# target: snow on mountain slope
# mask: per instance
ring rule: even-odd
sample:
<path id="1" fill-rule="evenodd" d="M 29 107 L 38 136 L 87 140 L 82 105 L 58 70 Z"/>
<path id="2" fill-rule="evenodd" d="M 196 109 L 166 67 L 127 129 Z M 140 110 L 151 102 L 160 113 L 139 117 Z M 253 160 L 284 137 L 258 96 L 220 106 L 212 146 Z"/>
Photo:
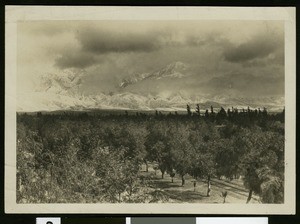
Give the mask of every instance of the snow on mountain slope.
<path id="1" fill-rule="evenodd" d="M 284 99 L 282 98 L 268 97 L 248 100 L 243 98 L 228 99 L 228 102 L 224 99 L 217 99 L 202 97 L 202 101 L 187 99 L 177 95 L 167 98 L 159 96 L 143 96 L 131 93 L 123 93 L 111 95 L 101 94 L 93 96 L 75 95 L 58 94 L 50 92 L 36 92 L 32 93 L 25 93 L 18 96 L 18 102 L 17 111 L 35 111 L 46 110 L 48 111 L 74 109 L 72 110 L 103 109 L 119 109 L 152 110 L 162 109 L 171 111 L 180 110 L 185 110 L 188 103 L 191 107 L 192 111 L 196 108 L 196 104 L 200 105 L 201 110 L 209 109 L 212 105 L 217 111 L 220 107 L 229 108 L 233 107 L 238 108 L 246 108 L 249 106 L 252 108 L 261 108 L 265 107 L 270 111 L 279 111 L 283 109 L 284 105 Z"/>
<path id="2" fill-rule="evenodd" d="M 86 107 L 92 106 L 88 101 L 82 100 L 78 98 L 66 95 L 58 94 L 50 92 L 30 92 L 32 93 L 27 93 L 19 94 L 17 97 L 17 110 L 20 111 L 50 111 L 73 108 L 77 106 Z"/>
<path id="3" fill-rule="evenodd" d="M 82 76 L 84 76 L 84 72 L 76 72 L 72 70 L 65 70 L 59 73 L 49 73 L 42 76 L 39 83 L 37 89 L 36 87 L 36 92 L 50 92 L 58 94 L 77 93 L 81 85 L 82 81 Z"/>
<path id="4" fill-rule="evenodd" d="M 118 85 L 122 88 L 125 88 L 126 86 L 131 85 L 146 79 L 156 79 L 158 80 L 164 78 L 182 78 L 188 75 L 184 73 L 188 67 L 187 65 L 181 62 L 175 62 L 168 65 L 160 70 L 149 73 L 135 74 L 122 80 L 122 82 Z"/>
<path id="5" fill-rule="evenodd" d="M 261 108 L 265 107 L 269 110 L 278 111 L 282 110 L 284 106 L 284 97 L 276 96 L 270 96 L 251 98 L 238 97 L 234 95 L 220 95 L 216 96 L 204 95 L 188 95 L 179 93 L 163 93 L 156 95 L 145 95 L 128 92 L 124 92 L 112 94 L 108 94 L 100 93 L 96 95 L 85 95 L 80 93 L 80 88 L 83 81 L 84 73 L 80 73 L 71 71 L 66 71 L 61 74 L 50 74 L 42 76 L 41 81 L 37 88 L 32 92 L 22 93 L 17 96 L 17 111 L 43 111 L 66 110 L 70 109 L 75 110 L 102 109 L 113 109 L 156 110 L 160 109 L 173 111 L 178 110 L 185 110 L 188 103 L 194 111 L 196 104 L 199 104 L 201 110 L 209 109 L 211 105 L 217 109 L 221 107 L 228 108 L 234 107 L 237 108 L 247 108 L 248 106 L 252 108 Z M 185 65 L 177 62 L 157 72 L 152 73 L 151 77 L 159 78 L 173 76 L 180 77 L 176 72 L 178 68 L 182 69 Z"/>
<path id="6" fill-rule="evenodd" d="M 122 93 L 120 94 L 116 94 L 111 96 L 107 96 L 105 100 L 107 101 L 105 102 L 106 103 L 102 102 L 100 103 L 102 104 L 116 108 L 120 108 L 137 109 L 147 110 L 149 109 L 146 102 L 147 102 L 148 99 L 145 97 L 140 95 L 129 93 Z"/>

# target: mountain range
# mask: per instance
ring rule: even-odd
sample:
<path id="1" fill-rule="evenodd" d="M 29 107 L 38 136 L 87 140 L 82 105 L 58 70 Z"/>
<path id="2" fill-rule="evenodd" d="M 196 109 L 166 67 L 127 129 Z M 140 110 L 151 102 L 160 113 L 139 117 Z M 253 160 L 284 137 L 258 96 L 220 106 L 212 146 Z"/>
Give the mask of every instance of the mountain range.
<path id="1" fill-rule="evenodd" d="M 159 70 L 147 73 L 137 74 L 122 79 L 119 85 L 120 91 L 112 94 L 102 93 L 85 95 L 79 91 L 84 81 L 84 73 L 68 70 L 61 73 L 52 73 L 41 76 L 40 82 L 34 91 L 20 94 L 17 97 L 17 111 L 29 112 L 34 111 L 76 110 L 103 109 L 150 110 L 156 110 L 179 111 L 186 110 L 186 105 L 190 103 L 192 110 L 198 103 L 202 111 L 212 106 L 217 109 L 221 107 L 228 108 L 234 107 L 237 108 L 261 108 L 265 107 L 270 111 L 279 111 L 283 109 L 284 105 L 284 97 L 280 96 L 250 97 L 245 97 L 233 95 L 222 95 L 196 94 L 188 95 L 180 92 L 176 92 L 166 95 L 162 94 L 140 93 L 128 92 L 126 87 L 148 79 L 156 80 L 165 79 L 182 79 L 188 75 L 185 71 L 189 66 L 181 62 L 174 62 Z"/>

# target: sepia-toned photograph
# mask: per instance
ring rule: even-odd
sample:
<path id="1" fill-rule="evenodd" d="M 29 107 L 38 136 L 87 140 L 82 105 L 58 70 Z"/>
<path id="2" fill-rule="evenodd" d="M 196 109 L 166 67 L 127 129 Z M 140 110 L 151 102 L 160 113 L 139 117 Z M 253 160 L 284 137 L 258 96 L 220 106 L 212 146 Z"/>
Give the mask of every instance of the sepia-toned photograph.
<path id="1" fill-rule="evenodd" d="M 13 147 L 5 146 L 6 151 L 14 151 L 14 157 L 13 189 L 15 207 L 37 205 L 71 206 L 81 204 L 84 209 L 86 205 L 99 206 L 97 212 L 102 213 L 101 206 L 117 207 L 116 213 L 127 212 L 126 206 L 138 209 L 137 213 L 153 213 L 150 207 L 157 206 L 157 213 L 169 213 L 174 206 L 187 206 L 185 211 L 178 209 L 178 213 L 190 213 L 188 208 L 193 206 L 192 212 L 223 213 L 202 209 L 216 204 L 222 208 L 235 206 L 245 208 L 241 211 L 234 210 L 228 213 L 248 213 L 247 209 L 257 208 L 257 214 L 263 208 L 268 211 L 268 206 L 285 206 L 290 200 L 286 193 L 294 195 L 288 189 L 287 179 L 291 178 L 293 183 L 296 174 L 287 175 L 287 164 L 293 164 L 286 153 L 295 153 L 294 143 L 287 145 L 287 111 L 291 112 L 294 105 L 287 96 L 287 82 L 294 79 L 294 73 L 286 74 L 286 25 L 283 19 L 173 19 L 128 19 L 69 19 L 61 20 L 26 19 L 15 23 L 15 43 L 14 104 L 9 116 L 15 116 L 15 127 L 10 126 L 15 135 Z"/>

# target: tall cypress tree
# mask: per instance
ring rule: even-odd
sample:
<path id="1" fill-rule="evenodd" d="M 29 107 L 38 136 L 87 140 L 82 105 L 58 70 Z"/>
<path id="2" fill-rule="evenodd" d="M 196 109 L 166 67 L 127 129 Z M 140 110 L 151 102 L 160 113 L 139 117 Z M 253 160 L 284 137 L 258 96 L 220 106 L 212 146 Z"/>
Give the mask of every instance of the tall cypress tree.
<path id="1" fill-rule="evenodd" d="M 188 116 L 191 116 L 192 113 L 191 112 L 190 106 L 187 104 L 187 112 Z"/>
<path id="2" fill-rule="evenodd" d="M 196 106 L 196 113 L 199 117 L 200 115 L 200 105 L 198 103 Z"/>

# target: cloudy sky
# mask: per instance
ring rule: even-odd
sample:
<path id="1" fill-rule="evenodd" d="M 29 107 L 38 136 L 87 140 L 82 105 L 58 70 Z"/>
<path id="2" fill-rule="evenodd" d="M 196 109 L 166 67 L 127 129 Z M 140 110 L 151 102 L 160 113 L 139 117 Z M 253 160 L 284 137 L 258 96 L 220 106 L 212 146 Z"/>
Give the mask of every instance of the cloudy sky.
<path id="1" fill-rule="evenodd" d="M 26 22 L 18 24 L 17 88 L 19 92 L 34 90 L 41 76 L 50 73 L 63 74 L 63 70 L 69 70 L 83 74 L 80 90 L 83 94 L 131 92 L 142 94 L 171 94 L 179 92 L 189 95 L 202 94 L 220 95 L 225 94 L 249 97 L 266 96 L 283 96 L 284 92 L 284 27 L 282 22 L 278 21 L 148 21 L 90 21 L 86 22 L 74 21 L 62 21 L 44 22 Z M 136 74 L 156 72 L 175 62 L 180 62 L 186 65 L 183 77 L 179 78 L 145 79 L 121 89 L 120 84 L 123 80 Z"/>

